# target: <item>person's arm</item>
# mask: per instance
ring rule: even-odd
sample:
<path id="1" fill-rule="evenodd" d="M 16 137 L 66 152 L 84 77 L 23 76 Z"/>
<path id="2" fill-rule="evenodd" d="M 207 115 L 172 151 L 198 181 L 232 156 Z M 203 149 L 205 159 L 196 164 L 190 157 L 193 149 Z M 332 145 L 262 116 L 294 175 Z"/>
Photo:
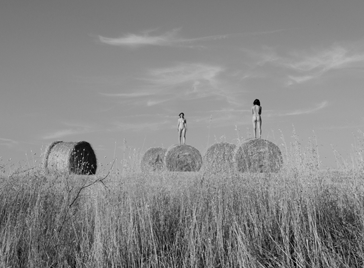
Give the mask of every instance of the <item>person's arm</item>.
<path id="1" fill-rule="evenodd" d="M 262 112 L 262 107 L 260 105 L 259 114 L 260 116 Z"/>
<path id="2" fill-rule="evenodd" d="M 185 128 L 187 131 L 187 120 L 186 119 L 184 120 Z"/>

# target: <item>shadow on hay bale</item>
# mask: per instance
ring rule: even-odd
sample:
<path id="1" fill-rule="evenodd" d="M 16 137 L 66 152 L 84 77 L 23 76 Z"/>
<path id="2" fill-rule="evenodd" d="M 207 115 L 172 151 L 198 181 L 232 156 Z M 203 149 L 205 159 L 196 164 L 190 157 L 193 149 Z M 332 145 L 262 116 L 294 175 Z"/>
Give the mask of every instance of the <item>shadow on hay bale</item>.
<path id="1" fill-rule="evenodd" d="M 225 142 L 221 142 L 211 145 L 207 150 L 204 156 L 203 161 L 203 166 L 205 171 L 212 172 L 229 172 L 235 170 L 233 159 L 236 146 L 237 145 Z"/>
<path id="2" fill-rule="evenodd" d="M 275 172 L 279 171 L 283 163 L 282 155 L 280 150 L 278 146 L 271 142 L 267 140 L 261 139 L 249 139 L 244 141 L 241 145 L 236 148 L 234 155 L 234 162 L 236 170 L 240 172 L 262 173 Z"/>
<path id="3" fill-rule="evenodd" d="M 151 148 L 146 151 L 141 161 L 141 168 L 142 172 L 151 172 L 162 171 L 164 168 L 164 157 L 167 150 L 167 149 L 162 148 L 159 147 L 155 148 Z"/>
<path id="4" fill-rule="evenodd" d="M 195 148 L 189 145 L 173 145 L 168 148 L 165 154 L 164 162 L 166 167 L 168 171 L 190 171 L 195 172 L 199 171 L 202 165 L 202 157 L 199 151 Z"/>
<path id="5" fill-rule="evenodd" d="M 71 174 L 88 175 L 92 175 L 96 174 L 97 165 L 97 161 L 96 156 L 91 146 L 88 142 L 84 141 L 78 142 L 71 142 L 55 141 L 49 145 L 45 153 L 44 162 L 44 168 L 47 173 L 64 173 Z"/>

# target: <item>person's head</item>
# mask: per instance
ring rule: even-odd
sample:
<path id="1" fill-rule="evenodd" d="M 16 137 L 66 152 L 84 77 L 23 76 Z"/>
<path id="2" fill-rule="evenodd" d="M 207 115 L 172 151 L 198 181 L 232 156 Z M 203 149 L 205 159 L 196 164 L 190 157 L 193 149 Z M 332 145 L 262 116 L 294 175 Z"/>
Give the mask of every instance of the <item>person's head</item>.
<path id="1" fill-rule="evenodd" d="M 253 103 L 253 105 L 257 105 L 260 106 L 260 102 L 259 99 L 255 99 Z"/>
<path id="2" fill-rule="evenodd" d="M 181 117 L 184 118 L 184 113 L 182 111 L 179 115 L 180 119 Z"/>

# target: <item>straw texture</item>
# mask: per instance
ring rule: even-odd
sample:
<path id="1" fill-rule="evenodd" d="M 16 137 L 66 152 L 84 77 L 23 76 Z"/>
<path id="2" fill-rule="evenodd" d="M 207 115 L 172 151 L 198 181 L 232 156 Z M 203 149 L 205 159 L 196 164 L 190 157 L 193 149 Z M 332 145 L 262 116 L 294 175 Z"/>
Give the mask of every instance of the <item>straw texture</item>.
<path id="1" fill-rule="evenodd" d="M 225 142 L 221 142 L 211 145 L 207 150 L 204 156 L 203 161 L 203 166 L 205 171 L 216 173 L 215 172 L 221 173 L 219 172 L 230 172 L 235 170 L 233 159 L 236 146 L 237 145 Z"/>
<path id="2" fill-rule="evenodd" d="M 242 172 L 262 173 L 275 172 L 279 171 L 283 163 L 282 155 L 280 150 L 278 146 L 271 142 L 267 140 L 261 139 L 249 139 L 244 141 L 241 145 L 236 148 L 234 156 L 234 163 L 237 171 Z"/>
<path id="3" fill-rule="evenodd" d="M 47 173 L 63 173 L 85 175 L 91 175 L 96 174 L 97 165 L 97 161 L 96 156 L 91 146 L 88 142 L 84 141 L 78 142 L 71 142 L 55 141 L 49 145 L 45 153 L 44 160 L 44 168 Z"/>
<path id="4" fill-rule="evenodd" d="M 169 148 L 165 154 L 165 158 L 164 162 L 168 171 L 190 171 L 195 172 L 199 171 L 202 165 L 202 157 L 199 151 L 195 148 L 189 145 L 173 145 Z"/>
<path id="5" fill-rule="evenodd" d="M 146 151 L 141 161 L 141 170 L 144 172 L 151 172 L 162 171 L 164 168 L 164 157 L 167 150 L 167 149 L 162 148 L 159 147 L 155 148 L 151 148 Z"/>

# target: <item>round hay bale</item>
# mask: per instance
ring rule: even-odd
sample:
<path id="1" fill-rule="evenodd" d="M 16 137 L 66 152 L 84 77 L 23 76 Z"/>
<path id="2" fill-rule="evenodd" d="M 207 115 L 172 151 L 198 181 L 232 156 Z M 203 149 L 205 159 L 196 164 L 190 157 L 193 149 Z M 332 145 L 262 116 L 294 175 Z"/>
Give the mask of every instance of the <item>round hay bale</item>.
<path id="1" fill-rule="evenodd" d="M 141 161 L 141 170 L 144 172 L 152 172 L 159 171 L 163 170 L 164 166 L 164 157 L 167 150 L 167 149 L 162 148 L 159 147 L 155 148 L 151 148 L 146 151 Z"/>
<path id="2" fill-rule="evenodd" d="M 267 140 L 261 139 L 248 139 L 236 148 L 234 156 L 234 163 L 237 171 L 242 172 L 261 173 L 278 172 L 283 164 L 282 154 L 278 146 L 271 142 Z"/>
<path id="3" fill-rule="evenodd" d="M 235 170 L 233 159 L 236 146 L 237 145 L 225 142 L 221 142 L 211 145 L 207 150 L 205 154 L 203 159 L 204 163 L 204 169 L 210 172 L 227 172 Z"/>
<path id="4" fill-rule="evenodd" d="M 165 154 L 164 162 L 168 171 L 190 171 L 195 172 L 199 171 L 202 165 L 202 157 L 199 151 L 195 148 L 189 145 L 173 145 L 168 148 Z"/>
<path id="5" fill-rule="evenodd" d="M 92 175 L 96 174 L 97 165 L 97 161 L 96 156 L 91 146 L 88 142 L 84 141 L 78 142 L 71 142 L 55 141 L 49 145 L 45 153 L 44 162 L 44 168 L 47 173 L 61 173 L 85 175 Z"/>

